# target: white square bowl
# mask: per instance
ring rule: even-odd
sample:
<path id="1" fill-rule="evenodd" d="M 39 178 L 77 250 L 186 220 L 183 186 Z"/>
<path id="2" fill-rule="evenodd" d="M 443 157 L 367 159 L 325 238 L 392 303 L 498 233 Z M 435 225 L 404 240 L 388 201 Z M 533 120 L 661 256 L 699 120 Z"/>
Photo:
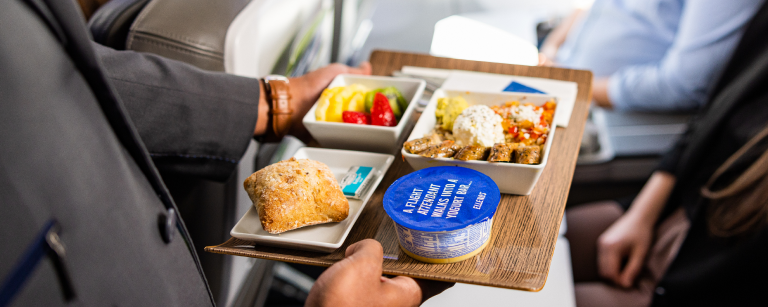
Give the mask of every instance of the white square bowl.
<path id="1" fill-rule="evenodd" d="M 304 147 L 298 150 L 293 157 L 300 159 L 309 159 L 325 163 L 333 173 L 337 181 L 341 180 L 351 166 L 370 166 L 376 169 L 370 186 L 361 199 L 349 199 L 349 214 L 346 219 L 338 223 L 329 223 L 304 227 L 279 234 L 271 234 L 263 230 L 256 207 L 252 206 L 233 228 L 230 233 L 233 237 L 254 242 L 259 244 L 304 250 L 324 252 L 332 252 L 342 245 L 366 204 L 394 160 L 394 156 L 384 154 Z"/>
<path id="2" fill-rule="evenodd" d="M 396 126 L 390 127 L 319 121 L 315 120 L 315 111 L 317 103 L 311 108 L 302 121 L 314 139 L 323 147 L 386 153 L 393 153 L 404 135 L 403 131 L 411 120 L 415 108 L 424 91 L 426 84 L 424 80 L 408 78 L 401 78 L 377 76 L 347 75 L 339 75 L 330 83 L 329 88 L 354 84 L 360 84 L 371 90 L 389 86 L 393 86 L 401 92 L 408 104 L 400 120 Z"/>
<path id="3" fill-rule="evenodd" d="M 510 194 L 526 195 L 530 194 L 547 162 L 556 127 L 552 126 L 549 132 L 540 164 L 534 165 L 500 162 L 474 161 L 463 161 L 450 158 L 429 158 L 409 153 L 401 148 L 401 152 L 409 164 L 416 170 L 436 166 L 459 166 L 476 170 L 492 178 L 499 188 L 501 193 Z M 553 96 L 538 94 L 533 94 L 459 91 L 438 89 L 423 112 L 407 140 L 420 139 L 433 130 L 436 124 L 435 112 L 438 98 L 463 96 L 470 105 L 485 105 L 490 106 L 502 104 L 509 101 L 517 101 L 521 103 L 531 103 L 541 107 L 546 101 L 558 100 Z"/>

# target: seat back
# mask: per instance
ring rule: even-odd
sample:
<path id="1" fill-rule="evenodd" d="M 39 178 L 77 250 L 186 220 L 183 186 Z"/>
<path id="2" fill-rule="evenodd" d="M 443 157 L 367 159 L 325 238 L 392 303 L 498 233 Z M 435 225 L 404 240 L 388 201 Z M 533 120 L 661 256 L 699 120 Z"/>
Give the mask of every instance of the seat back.
<path id="1" fill-rule="evenodd" d="M 99 8 L 92 16 L 88 23 L 88 28 L 92 35 L 95 42 L 112 48 L 118 50 L 124 50 L 127 37 L 131 25 L 141 11 L 150 0 L 111 0 Z"/>
<path id="2" fill-rule="evenodd" d="M 211 1 L 207 0 L 151 0 L 143 9 L 131 26 L 126 42 L 126 49 L 151 53 L 192 64 L 202 69 L 213 71 L 224 71 L 224 43 L 228 28 L 234 19 L 251 0 Z"/>
<path id="3" fill-rule="evenodd" d="M 287 50 L 301 28 L 309 24 L 324 7 L 331 4 L 327 1 L 317 0 L 293 0 L 289 1 L 273 0 L 252 0 L 234 20 L 228 30 L 225 45 L 225 55 L 224 59 L 225 71 L 232 74 L 251 77 L 260 77 L 272 73 L 284 74 L 281 70 L 275 71 L 275 67 L 278 61 L 286 60 L 280 57 L 287 57 L 290 50 Z"/>
<path id="4" fill-rule="evenodd" d="M 286 56 L 287 50 L 299 30 L 321 10 L 332 2 L 320 0 L 233 0 L 221 1 L 187 0 L 112 0 L 100 15 L 111 16 L 107 18 L 94 16 L 92 23 L 105 24 L 112 28 L 120 27 L 122 35 L 110 34 L 117 31 L 92 30 L 96 41 L 114 48 L 152 53 L 191 64 L 203 69 L 251 77 L 259 77 L 272 73 L 277 62 Z M 123 44 L 105 44 L 97 36 L 111 37 Z M 122 15 L 131 17 L 118 19 L 119 14 L 111 11 L 125 11 Z M 118 20 L 109 23 L 101 20 Z M 101 30 L 107 26 L 97 26 Z"/>

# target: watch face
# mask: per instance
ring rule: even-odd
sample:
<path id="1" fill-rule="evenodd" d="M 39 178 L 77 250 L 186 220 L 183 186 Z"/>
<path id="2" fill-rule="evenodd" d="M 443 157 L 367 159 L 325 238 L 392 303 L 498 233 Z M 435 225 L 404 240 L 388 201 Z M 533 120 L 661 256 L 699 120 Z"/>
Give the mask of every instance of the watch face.
<path id="1" fill-rule="evenodd" d="M 267 75 L 269 76 L 265 76 L 264 79 L 265 81 L 278 80 L 283 81 L 287 83 L 289 81 L 287 77 L 279 75 Z"/>

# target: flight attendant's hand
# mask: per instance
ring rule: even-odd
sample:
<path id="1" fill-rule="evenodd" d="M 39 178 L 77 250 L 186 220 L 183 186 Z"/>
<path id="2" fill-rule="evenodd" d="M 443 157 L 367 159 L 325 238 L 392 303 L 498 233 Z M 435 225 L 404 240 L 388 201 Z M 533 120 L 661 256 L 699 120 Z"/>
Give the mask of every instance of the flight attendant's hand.
<path id="1" fill-rule="evenodd" d="M 415 279 L 402 276 L 391 278 L 382 277 L 383 250 L 380 243 L 370 238 L 351 245 L 347 248 L 345 258 L 332 266 L 321 275 L 312 288 L 306 302 L 306 306 L 417 306 L 427 299 L 442 292 L 454 284 Z"/>

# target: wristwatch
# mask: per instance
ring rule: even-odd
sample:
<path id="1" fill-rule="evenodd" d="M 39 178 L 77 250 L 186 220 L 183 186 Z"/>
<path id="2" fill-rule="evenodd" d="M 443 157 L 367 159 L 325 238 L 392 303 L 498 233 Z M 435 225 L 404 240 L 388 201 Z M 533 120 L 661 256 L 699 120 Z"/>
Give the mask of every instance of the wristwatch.
<path id="1" fill-rule="evenodd" d="M 266 103 L 270 106 L 270 115 L 267 130 L 268 137 L 274 137 L 279 140 L 288 133 L 291 127 L 291 116 L 293 112 L 290 102 L 291 97 L 289 89 L 289 80 L 285 76 L 275 75 L 268 75 L 262 79 L 264 83 Z"/>

